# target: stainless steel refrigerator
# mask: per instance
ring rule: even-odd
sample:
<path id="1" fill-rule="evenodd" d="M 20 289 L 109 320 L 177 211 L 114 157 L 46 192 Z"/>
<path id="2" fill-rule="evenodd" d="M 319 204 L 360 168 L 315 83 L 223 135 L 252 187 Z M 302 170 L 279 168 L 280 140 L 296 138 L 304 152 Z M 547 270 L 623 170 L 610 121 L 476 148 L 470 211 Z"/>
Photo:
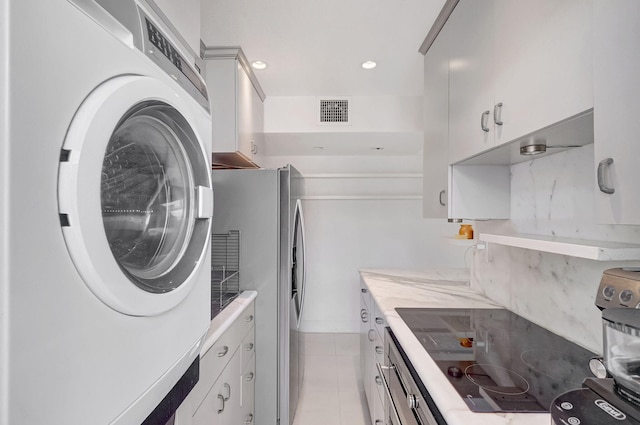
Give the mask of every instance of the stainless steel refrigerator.
<path id="1" fill-rule="evenodd" d="M 301 199 L 304 188 L 302 175 L 290 165 L 277 169 L 214 170 L 212 174 L 214 193 L 214 210 L 213 233 L 224 234 L 231 230 L 240 230 L 240 290 L 258 290 L 255 309 L 256 329 L 255 424 L 260 425 L 287 425 L 292 424 L 304 375 L 303 346 L 299 326 L 304 304 L 305 265 L 304 222 Z"/>

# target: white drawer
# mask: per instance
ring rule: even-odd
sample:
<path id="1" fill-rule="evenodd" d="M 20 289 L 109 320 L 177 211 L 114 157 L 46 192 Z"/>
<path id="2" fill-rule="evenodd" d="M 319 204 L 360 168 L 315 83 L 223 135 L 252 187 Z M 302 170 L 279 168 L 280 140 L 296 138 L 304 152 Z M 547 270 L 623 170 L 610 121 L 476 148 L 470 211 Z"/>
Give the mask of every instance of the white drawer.
<path id="1" fill-rule="evenodd" d="M 371 314 L 371 321 L 378 333 L 381 338 L 384 336 L 384 330 L 387 325 L 385 317 L 375 301 L 373 301 L 373 308 Z"/>
<path id="2" fill-rule="evenodd" d="M 241 345 L 241 349 L 242 365 L 243 368 L 247 365 L 249 361 L 254 355 L 256 349 L 255 346 L 255 327 L 251 327 L 251 328 L 244 338 Z"/>
<path id="3" fill-rule="evenodd" d="M 360 291 L 362 298 L 362 299 L 367 307 L 370 308 L 372 307 L 372 298 L 369 290 L 363 279 L 361 277 L 360 282 Z"/>

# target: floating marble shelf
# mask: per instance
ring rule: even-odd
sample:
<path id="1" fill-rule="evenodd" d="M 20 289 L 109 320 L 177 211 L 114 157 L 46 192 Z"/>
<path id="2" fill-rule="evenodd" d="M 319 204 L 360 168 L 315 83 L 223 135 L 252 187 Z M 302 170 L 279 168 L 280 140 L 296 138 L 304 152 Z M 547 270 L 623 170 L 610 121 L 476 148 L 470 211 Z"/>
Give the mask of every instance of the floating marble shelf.
<path id="1" fill-rule="evenodd" d="M 478 240 L 492 243 L 521 248 L 600 261 L 615 261 L 640 260 L 640 245 L 624 243 L 576 239 L 547 236 L 524 234 L 502 235 L 495 234 L 481 233 Z"/>

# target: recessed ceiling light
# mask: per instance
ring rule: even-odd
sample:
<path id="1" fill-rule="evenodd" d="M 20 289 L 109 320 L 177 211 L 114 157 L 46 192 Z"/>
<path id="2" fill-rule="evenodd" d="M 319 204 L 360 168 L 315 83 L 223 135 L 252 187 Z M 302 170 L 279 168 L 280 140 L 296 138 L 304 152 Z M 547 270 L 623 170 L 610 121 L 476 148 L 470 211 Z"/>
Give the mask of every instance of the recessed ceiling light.
<path id="1" fill-rule="evenodd" d="M 363 69 L 368 70 L 374 69 L 377 65 L 376 62 L 372 61 L 365 61 L 367 62 L 363 62 L 361 66 L 362 66 Z"/>
<path id="2" fill-rule="evenodd" d="M 262 61 L 256 60 L 251 63 L 251 65 L 254 69 L 259 70 L 263 70 L 267 68 L 267 64 L 266 63 Z"/>

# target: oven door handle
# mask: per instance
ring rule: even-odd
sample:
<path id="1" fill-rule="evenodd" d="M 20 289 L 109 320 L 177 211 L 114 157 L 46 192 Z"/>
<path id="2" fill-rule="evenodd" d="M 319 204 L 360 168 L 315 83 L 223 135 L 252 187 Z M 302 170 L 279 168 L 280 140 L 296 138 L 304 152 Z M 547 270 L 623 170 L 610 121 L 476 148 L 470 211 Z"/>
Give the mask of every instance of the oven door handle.
<path id="1" fill-rule="evenodd" d="M 383 371 L 383 368 L 387 370 L 393 370 L 396 366 L 383 366 L 378 362 L 376 362 L 376 366 L 380 375 L 382 382 L 389 404 L 389 409 L 392 413 L 397 424 L 402 424 L 398 414 L 392 397 L 386 377 Z"/>

